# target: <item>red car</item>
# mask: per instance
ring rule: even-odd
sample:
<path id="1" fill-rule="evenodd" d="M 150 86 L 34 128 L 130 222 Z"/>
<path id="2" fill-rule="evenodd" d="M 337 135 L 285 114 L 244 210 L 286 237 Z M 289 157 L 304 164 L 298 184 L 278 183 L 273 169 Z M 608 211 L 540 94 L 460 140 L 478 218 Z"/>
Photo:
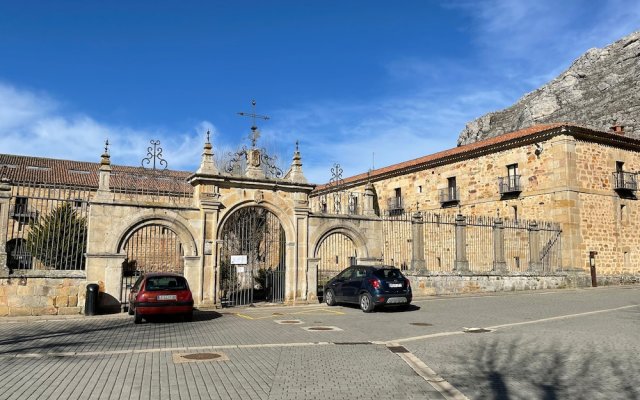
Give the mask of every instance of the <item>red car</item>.
<path id="1" fill-rule="evenodd" d="M 182 315 L 186 321 L 191 321 L 193 317 L 193 297 L 186 280 L 183 276 L 173 273 L 149 273 L 141 276 L 132 287 L 129 296 L 129 315 L 134 315 L 134 323 L 138 324 L 142 322 L 142 319 L 152 315 Z"/>

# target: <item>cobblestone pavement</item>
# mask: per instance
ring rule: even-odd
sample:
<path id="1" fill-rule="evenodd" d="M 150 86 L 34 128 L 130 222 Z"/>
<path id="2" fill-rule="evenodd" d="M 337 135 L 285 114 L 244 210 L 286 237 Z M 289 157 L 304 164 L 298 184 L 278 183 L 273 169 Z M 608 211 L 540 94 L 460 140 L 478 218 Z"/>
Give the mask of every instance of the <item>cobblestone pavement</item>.
<path id="1" fill-rule="evenodd" d="M 503 398 L 536 398 L 536 387 L 513 381 L 519 372 L 513 371 L 525 364 L 525 355 L 534 353 L 535 344 L 530 337 L 547 337 L 559 341 L 544 353 L 570 351 L 572 334 L 583 342 L 594 339 L 585 333 L 600 325 L 599 335 L 607 335 L 607 329 L 617 330 L 619 347 L 638 352 L 633 333 L 639 326 L 638 287 L 625 288 L 490 296 L 436 298 L 417 301 L 412 309 L 405 311 L 384 311 L 366 314 L 353 307 L 327 307 L 323 305 L 296 307 L 264 307 L 197 312 L 193 323 L 160 319 L 135 326 L 127 315 L 67 318 L 0 319 L 0 399 L 374 399 L 465 399 L 459 388 L 471 398 L 499 398 L 493 376 L 486 373 L 492 364 L 484 358 L 493 353 L 501 355 L 500 362 L 509 369 L 501 382 L 515 393 L 520 390 L 523 395 Z M 486 336 L 465 334 L 465 327 L 493 327 Z M 519 354 L 504 353 L 499 341 L 526 352 Z M 580 366 L 580 360 L 571 360 L 561 366 Z M 639 364 L 633 360 L 627 367 L 637 368 Z M 557 393 L 574 393 L 565 387 Z M 575 329 L 582 333 L 568 333 L 565 329 Z M 563 385 L 570 385 L 563 375 Z M 211 358 L 199 361 L 188 358 Z M 631 347 L 622 345 L 627 339 Z"/>

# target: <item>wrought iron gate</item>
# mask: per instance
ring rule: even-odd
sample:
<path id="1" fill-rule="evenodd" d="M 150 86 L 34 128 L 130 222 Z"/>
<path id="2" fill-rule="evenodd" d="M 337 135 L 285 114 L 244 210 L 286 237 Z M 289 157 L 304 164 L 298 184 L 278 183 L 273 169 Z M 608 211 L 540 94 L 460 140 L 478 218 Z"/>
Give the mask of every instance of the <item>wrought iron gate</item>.
<path id="1" fill-rule="evenodd" d="M 323 296 L 323 289 L 326 283 L 333 277 L 346 268 L 356 263 L 357 253 L 355 246 L 351 238 L 343 233 L 337 232 L 329 235 L 324 239 L 318 248 L 316 255 L 319 259 L 317 284 L 318 282 L 317 294 L 319 298 Z"/>
<path id="2" fill-rule="evenodd" d="M 226 222 L 222 232 L 223 245 L 221 250 L 220 283 L 222 302 L 223 306 L 237 306 L 251 304 L 258 301 L 283 302 L 285 291 L 285 270 L 286 244 L 284 231 L 277 217 L 269 211 L 261 207 L 247 207 L 234 212 Z"/>
<path id="3" fill-rule="evenodd" d="M 184 269 L 183 249 L 176 233 L 167 227 L 159 224 L 152 224 L 141 227 L 130 235 L 122 248 L 127 255 L 123 265 L 121 297 L 121 303 L 126 304 L 129 289 L 140 275 L 147 272 L 172 272 L 182 274 Z"/>

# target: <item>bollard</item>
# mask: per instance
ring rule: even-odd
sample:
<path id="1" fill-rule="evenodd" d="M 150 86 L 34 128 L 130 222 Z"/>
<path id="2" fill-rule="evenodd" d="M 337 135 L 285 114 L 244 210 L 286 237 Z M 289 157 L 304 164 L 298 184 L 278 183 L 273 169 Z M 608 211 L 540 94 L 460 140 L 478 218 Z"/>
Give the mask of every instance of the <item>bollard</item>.
<path id="1" fill-rule="evenodd" d="M 99 285 L 95 284 L 88 284 L 86 289 L 85 308 L 85 312 L 84 310 L 86 316 L 92 316 L 97 314 L 98 303 L 99 291 Z"/>

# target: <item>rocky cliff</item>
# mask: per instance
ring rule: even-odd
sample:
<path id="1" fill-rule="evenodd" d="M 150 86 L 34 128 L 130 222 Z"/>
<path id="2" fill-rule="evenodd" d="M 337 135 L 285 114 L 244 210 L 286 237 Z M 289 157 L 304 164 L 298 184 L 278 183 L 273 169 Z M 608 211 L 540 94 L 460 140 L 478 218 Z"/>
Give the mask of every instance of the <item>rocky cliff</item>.
<path id="1" fill-rule="evenodd" d="M 572 63 L 570 68 L 553 80 L 540 88 L 523 96 L 515 105 L 500 111 L 489 113 L 467 124 L 458 139 L 458 145 L 466 144 L 516 130 L 539 123 L 558 122 L 569 122 L 607 132 L 611 126 L 618 125 L 624 126 L 625 135 L 640 138 L 640 31 L 629 35 L 602 49 L 592 48 Z"/>

